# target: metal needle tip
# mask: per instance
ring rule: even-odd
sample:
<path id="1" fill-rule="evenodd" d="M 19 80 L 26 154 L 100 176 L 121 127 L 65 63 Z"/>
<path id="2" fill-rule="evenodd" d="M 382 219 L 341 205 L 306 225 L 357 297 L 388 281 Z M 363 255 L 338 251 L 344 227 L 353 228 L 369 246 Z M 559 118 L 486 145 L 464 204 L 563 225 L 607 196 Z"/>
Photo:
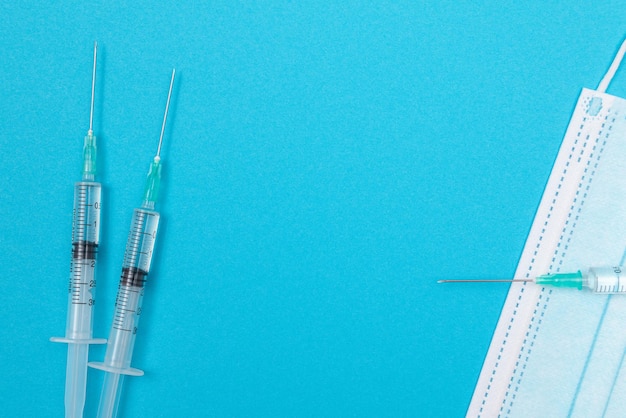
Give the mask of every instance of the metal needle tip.
<path id="1" fill-rule="evenodd" d="M 160 157 L 161 147 L 165 129 L 166 123 L 170 102 L 173 87 L 175 76 L 175 67 L 172 72 L 170 84 L 168 94 L 166 105 L 162 127 L 160 135 L 158 148 L 155 159 Z"/>
<path id="2" fill-rule="evenodd" d="M 94 56 L 93 60 L 92 81 L 91 96 L 90 115 L 89 130 L 89 134 L 92 135 L 93 133 L 93 121 L 94 105 L 95 89 L 96 73 L 97 51 L 97 41 L 94 41 Z"/>

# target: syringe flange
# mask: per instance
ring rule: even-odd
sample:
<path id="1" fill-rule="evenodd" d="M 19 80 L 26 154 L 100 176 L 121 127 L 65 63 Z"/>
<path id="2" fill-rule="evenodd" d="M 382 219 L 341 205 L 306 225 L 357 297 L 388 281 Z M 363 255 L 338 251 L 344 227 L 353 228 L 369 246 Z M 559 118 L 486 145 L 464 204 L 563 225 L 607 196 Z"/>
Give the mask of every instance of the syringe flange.
<path id="1" fill-rule="evenodd" d="M 51 337 L 50 340 L 52 342 L 64 343 L 73 344 L 105 344 L 108 340 L 100 338 L 82 339 L 75 339 L 63 337 Z"/>
<path id="2" fill-rule="evenodd" d="M 123 368 L 113 367 L 101 362 L 89 362 L 88 364 L 90 367 L 112 373 L 119 374 L 134 376 L 144 376 L 144 371 L 134 368 L 129 367 L 127 368 Z"/>

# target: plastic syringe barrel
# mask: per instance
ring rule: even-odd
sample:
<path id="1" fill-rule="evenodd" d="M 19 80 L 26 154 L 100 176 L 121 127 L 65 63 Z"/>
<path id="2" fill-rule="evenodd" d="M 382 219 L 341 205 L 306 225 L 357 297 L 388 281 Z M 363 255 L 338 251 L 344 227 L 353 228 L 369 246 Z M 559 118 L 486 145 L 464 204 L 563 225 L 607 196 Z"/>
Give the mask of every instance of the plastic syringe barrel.
<path id="1" fill-rule="evenodd" d="M 105 343 L 104 339 L 92 339 L 93 319 L 93 308 L 95 304 L 95 295 L 96 287 L 95 268 L 98 248 L 101 205 L 101 184 L 96 182 L 79 182 L 75 184 L 72 235 L 72 251 L 68 292 L 68 311 L 65 338 L 54 337 L 52 341 L 57 342 L 90 344 L 99 343 Z"/>
<path id="2" fill-rule="evenodd" d="M 150 268 L 158 226 L 160 216 L 158 212 L 141 208 L 134 211 L 129 235 L 115 304 L 115 313 L 108 341 L 104 362 L 100 363 L 90 363 L 91 366 L 113 373 L 135 375 L 143 375 L 142 371 L 130 367 L 136 334 L 141 313 L 144 288 Z"/>
<path id="3" fill-rule="evenodd" d="M 66 337 L 76 339 L 91 339 L 93 327 L 93 307 L 95 303 L 96 280 L 95 273 L 96 260 L 99 241 L 99 232 L 101 205 L 101 183 L 80 182 L 75 185 L 73 234 L 72 241 L 72 258 L 70 272 L 68 307 L 68 314 L 66 328 Z"/>
<path id="4" fill-rule="evenodd" d="M 590 268 L 586 278 L 586 286 L 596 293 L 613 294 L 622 294 L 626 293 L 626 278 L 625 276 L 626 268 L 622 266 L 615 266 L 613 267 L 598 267 Z"/>

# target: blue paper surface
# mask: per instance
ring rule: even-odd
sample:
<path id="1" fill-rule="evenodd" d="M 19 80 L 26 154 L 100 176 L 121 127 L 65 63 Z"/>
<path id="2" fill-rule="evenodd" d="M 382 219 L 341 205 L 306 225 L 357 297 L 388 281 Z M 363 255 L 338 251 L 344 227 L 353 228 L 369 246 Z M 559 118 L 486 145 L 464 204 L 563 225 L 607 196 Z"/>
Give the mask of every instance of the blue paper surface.
<path id="1" fill-rule="evenodd" d="M 88 128 L 93 40 L 100 43 L 94 127 L 98 140 L 103 200 L 95 337 L 107 338 L 132 209 L 140 204 L 144 178 L 157 145 L 171 69 L 177 67 L 177 79 L 163 149 L 162 223 L 132 364 L 147 374 L 126 380 L 121 416 L 459 416 L 465 414 L 507 290 L 506 285 L 436 285 L 436 279 L 511 277 L 581 86 L 595 87 L 624 36 L 622 4 L 613 1 L 582 6 L 547 5 L 543 3 L 460 5 L 456 2 L 361 3 L 223 2 L 208 4 L 184 2 L 162 7 L 149 2 L 85 4 L 63 0 L 52 6 L 28 1 L 0 5 L 3 31 L 0 40 L 0 313 L 0 416 L 62 416 L 66 347 L 47 341 L 65 330 L 73 184 L 80 179 L 82 140 Z M 89 369 L 85 416 L 95 416 L 103 375 Z M 624 96 L 626 78 L 621 70 L 609 90 Z M 101 362 L 105 348 L 93 346 L 89 358 Z"/>

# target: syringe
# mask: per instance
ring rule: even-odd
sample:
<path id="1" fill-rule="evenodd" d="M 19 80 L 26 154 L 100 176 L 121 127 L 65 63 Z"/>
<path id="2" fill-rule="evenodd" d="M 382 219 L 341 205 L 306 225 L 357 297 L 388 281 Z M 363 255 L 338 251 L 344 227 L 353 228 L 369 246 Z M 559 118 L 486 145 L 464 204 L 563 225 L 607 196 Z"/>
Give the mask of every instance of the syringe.
<path id="1" fill-rule="evenodd" d="M 130 367 L 139 318 L 142 312 L 142 302 L 146 280 L 151 264 L 160 215 L 154 209 L 158 195 L 161 177 L 161 165 L 160 154 L 175 74 L 174 69 L 171 78 L 163 122 L 157 152 L 148 172 L 142 205 L 134 210 L 123 262 L 122 271 L 115 304 L 115 312 L 107 346 L 104 362 L 90 362 L 89 366 L 106 371 L 97 417 L 115 417 L 117 414 L 124 375 L 139 376 L 143 375 L 143 371 Z"/>
<path id="2" fill-rule="evenodd" d="M 93 308 L 95 301 L 96 280 L 95 275 L 96 256 L 98 251 L 101 204 L 101 183 L 95 182 L 96 168 L 96 138 L 93 134 L 93 118 L 97 52 L 97 43 L 94 43 L 90 118 L 89 129 L 84 139 L 82 181 L 76 183 L 74 189 L 72 244 L 69 285 L 68 308 L 65 337 L 52 337 L 50 341 L 68 343 L 65 392 L 65 417 L 82 417 L 85 400 L 88 354 L 89 344 L 104 344 L 106 339 L 92 339 L 93 321 Z"/>
<path id="3" fill-rule="evenodd" d="M 599 294 L 626 294 L 626 277 L 624 274 L 626 267 L 619 266 L 613 267 L 600 267 L 590 268 L 585 275 L 580 271 L 568 273 L 559 273 L 540 275 L 534 278 L 521 279 L 467 280 L 439 280 L 438 283 L 481 282 L 533 282 L 542 286 L 549 286 L 575 288 L 581 290 L 584 288 Z"/>

